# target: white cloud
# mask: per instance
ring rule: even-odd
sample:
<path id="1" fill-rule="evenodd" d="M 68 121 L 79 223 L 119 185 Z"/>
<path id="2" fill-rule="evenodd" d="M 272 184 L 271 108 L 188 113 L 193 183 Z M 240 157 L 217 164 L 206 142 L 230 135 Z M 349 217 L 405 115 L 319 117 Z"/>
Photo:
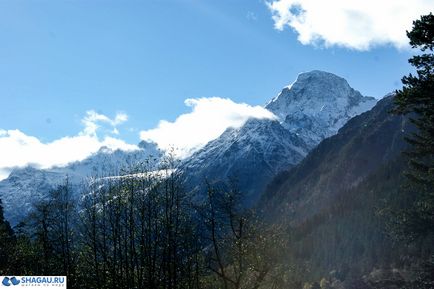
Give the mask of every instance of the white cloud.
<path id="1" fill-rule="evenodd" d="M 226 98 L 213 97 L 209 98 L 187 99 L 184 104 L 192 108 L 191 112 L 181 115 L 173 122 L 161 120 L 157 128 L 139 132 L 141 139 L 157 143 L 160 149 L 166 150 L 172 147 L 176 149 L 179 156 L 184 157 L 188 156 L 192 151 L 196 150 L 204 145 L 209 141 L 216 138 L 221 134 L 229 127 L 239 127 L 243 125 L 248 118 L 267 118 L 271 119 L 276 117 L 271 112 L 259 106 L 251 106 L 244 103 L 236 103 Z"/>
<path id="2" fill-rule="evenodd" d="M 82 160 L 96 152 L 103 146 L 105 146 L 111 149 L 133 150 L 137 149 L 137 145 L 132 145 L 127 143 L 122 140 L 107 135 L 101 138 L 97 137 L 97 132 L 100 127 L 107 125 L 112 129 L 117 131 L 116 126 L 127 120 L 127 115 L 123 113 L 117 114 L 113 120 L 104 115 L 92 111 L 88 111 L 82 121 L 84 125 L 84 130 L 75 136 L 68 136 L 55 140 L 51 142 L 43 143 L 37 137 L 27 135 L 19 130 L 6 130 L 0 129 L 0 180 L 7 177 L 12 168 L 30 165 L 41 168 L 47 168 L 55 166 L 62 166 L 74 161 Z"/>
<path id="3" fill-rule="evenodd" d="M 408 40 L 406 36 L 406 31 L 411 29 L 413 20 L 419 19 L 423 15 L 433 11 L 434 7 L 434 0 L 337 0 L 277 0 L 267 2 L 277 29 L 282 30 L 287 26 L 295 30 L 298 34 L 298 40 L 304 44 L 323 44 L 327 47 L 334 45 L 359 50 L 367 50 L 375 46 L 391 44 L 400 49 L 407 47 Z"/>
<path id="4" fill-rule="evenodd" d="M 86 112 L 81 122 L 85 128 L 75 136 L 66 136 L 50 142 L 43 142 L 35 136 L 30 136 L 19 130 L 8 130 L 0 129 L 0 180 L 6 178 L 13 168 L 31 165 L 38 168 L 49 168 L 55 166 L 63 166 L 74 161 L 82 160 L 96 152 L 103 146 L 113 149 L 132 150 L 139 149 L 136 145 L 129 144 L 118 138 L 119 131 L 118 126 L 128 120 L 128 116 L 123 113 L 118 113 L 112 118 L 91 110 Z M 187 99 L 184 103 L 192 109 L 192 111 L 181 115 L 173 122 L 162 120 L 156 128 L 140 132 L 141 139 L 156 142 L 161 149 L 166 150 L 173 147 L 177 149 L 178 156 L 184 157 L 204 145 L 209 141 L 216 138 L 229 127 L 241 127 L 248 118 L 265 118 L 272 119 L 276 117 L 270 112 L 259 106 L 252 106 L 242 103 L 236 103 L 229 99 L 213 97 L 210 98 Z"/>
<path id="5" fill-rule="evenodd" d="M 102 114 L 100 114 L 92 110 L 86 111 L 86 116 L 82 120 L 82 122 L 85 127 L 82 134 L 87 135 L 96 135 L 96 131 L 102 126 L 97 123 L 108 124 L 113 127 L 112 134 L 120 134 L 116 127 L 118 125 L 128 120 L 128 116 L 124 113 L 117 113 L 114 119 L 110 119 L 110 118 Z"/>

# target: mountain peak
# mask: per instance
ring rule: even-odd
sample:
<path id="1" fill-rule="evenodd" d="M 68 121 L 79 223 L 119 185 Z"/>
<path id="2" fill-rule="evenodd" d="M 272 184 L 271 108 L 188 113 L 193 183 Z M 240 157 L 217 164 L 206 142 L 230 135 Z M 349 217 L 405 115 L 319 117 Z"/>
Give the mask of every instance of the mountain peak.
<path id="1" fill-rule="evenodd" d="M 288 103 L 299 100 L 305 100 L 303 101 L 311 100 L 326 101 L 330 99 L 343 98 L 356 98 L 358 99 L 363 97 L 360 93 L 352 88 L 345 79 L 332 73 L 318 70 L 314 70 L 309 72 L 300 73 L 297 77 L 296 81 L 286 87 L 274 98 L 265 106 L 274 112 L 273 109 L 277 104 L 281 105 L 282 102 Z"/>
<path id="2" fill-rule="evenodd" d="M 349 119 L 354 116 L 372 108 L 377 101 L 371 97 L 365 97 L 358 91 L 353 89 L 344 78 L 338 76 L 332 73 L 316 70 L 299 74 L 295 82 L 282 90 L 279 94 L 266 105 L 266 108 L 278 116 L 280 123 L 291 132 L 303 136 L 305 140 L 313 146 L 319 143 L 319 141 L 336 133 L 341 126 Z"/>
<path id="3" fill-rule="evenodd" d="M 313 71 L 301 73 L 298 76 L 296 80 L 291 86 L 292 89 L 299 88 L 304 88 L 307 86 L 319 86 L 328 89 L 333 89 L 335 85 L 341 89 L 343 88 L 347 90 L 351 90 L 352 89 L 348 83 L 345 79 L 332 73 L 318 70 L 313 70 Z"/>
<path id="4" fill-rule="evenodd" d="M 313 71 L 303 72 L 299 73 L 298 78 L 299 79 L 307 78 L 311 77 L 328 78 L 332 78 L 339 79 L 345 81 L 345 79 L 330 72 L 319 70 L 311 70 Z"/>

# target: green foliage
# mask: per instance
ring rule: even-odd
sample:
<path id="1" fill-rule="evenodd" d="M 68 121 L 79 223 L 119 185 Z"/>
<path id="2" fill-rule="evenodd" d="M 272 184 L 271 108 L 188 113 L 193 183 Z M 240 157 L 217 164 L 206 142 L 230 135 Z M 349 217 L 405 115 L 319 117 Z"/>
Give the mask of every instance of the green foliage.
<path id="1" fill-rule="evenodd" d="M 402 90 L 397 91 L 395 99 L 395 107 L 394 112 L 400 114 L 409 114 L 417 130 L 406 138 L 411 147 L 406 153 L 409 158 L 409 166 L 407 172 L 408 181 L 407 192 L 412 195 L 407 198 L 408 202 L 404 207 L 396 208 L 397 213 L 395 217 L 401 230 L 401 236 L 405 236 L 412 240 L 421 235 L 426 235 L 434 232 L 434 55 L 433 51 L 434 45 L 434 16 L 431 14 L 422 16 L 419 20 L 414 21 L 412 30 L 407 33 L 412 47 L 420 49 L 422 53 L 409 58 L 409 63 L 416 68 L 416 75 L 411 74 L 402 78 L 404 86 Z"/>

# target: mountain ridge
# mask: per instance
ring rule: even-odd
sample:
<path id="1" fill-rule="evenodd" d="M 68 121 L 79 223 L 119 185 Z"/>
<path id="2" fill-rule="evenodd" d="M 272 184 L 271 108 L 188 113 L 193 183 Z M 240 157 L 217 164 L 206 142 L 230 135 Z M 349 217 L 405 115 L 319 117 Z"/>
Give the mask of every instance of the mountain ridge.
<path id="1" fill-rule="evenodd" d="M 133 151 L 113 150 L 106 147 L 102 147 L 95 153 L 81 161 L 76 161 L 61 167 L 57 166 L 47 169 L 40 169 L 29 166 L 22 168 L 15 168 L 6 179 L 0 181 L 0 195 L 4 208 L 4 214 L 11 224 L 15 225 L 26 215 L 31 211 L 33 203 L 37 202 L 45 198 L 49 191 L 64 183 L 66 177 L 76 193 L 78 193 L 78 188 L 87 177 L 94 176 L 104 176 L 118 173 L 123 167 L 127 167 L 139 161 L 144 161 L 153 156 L 158 157 L 159 153 L 155 144 L 143 142 L 138 144 L 139 150 Z"/>
<path id="2" fill-rule="evenodd" d="M 227 130 L 218 138 L 210 142 L 182 163 L 181 169 L 187 172 L 186 179 L 187 186 L 198 191 L 203 190 L 205 179 L 211 182 L 216 181 L 225 181 L 230 178 L 235 178 L 238 182 L 239 189 L 246 193 L 249 205 L 255 203 L 264 189 L 267 183 L 279 170 L 293 166 L 302 160 L 307 153 L 312 149 L 323 139 L 335 134 L 340 127 L 352 117 L 371 108 L 376 102 L 375 98 L 362 96 L 359 92 L 351 88 L 346 80 L 331 73 L 316 70 L 306 73 L 301 73 L 293 84 L 285 88 L 264 107 L 279 117 L 277 121 L 263 120 L 248 121 L 240 128 Z M 228 141 L 238 145 L 233 147 L 227 146 Z M 273 163 L 274 169 L 269 168 L 268 163 Z M 245 147 L 245 151 L 239 150 L 239 146 Z M 269 154 L 270 146 L 275 154 Z M 231 131 L 233 136 L 227 137 Z M 238 165 L 233 169 L 234 163 Z M 217 160 L 216 155 L 221 156 Z"/>
<path id="3" fill-rule="evenodd" d="M 339 130 L 338 134 L 324 140 L 315 148 L 295 167 L 281 172 L 268 186 L 267 191 L 262 197 L 264 203 L 272 203 L 270 212 L 276 212 L 276 206 L 287 213 L 296 211 L 296 206 L 301 206 L 310 211 L 318 210 L 317 206 L 309 205 L 309 200 L 315 196 L 322 199 L 336 195 L 336 191 L 341 192 L 356 186 L 371 173 L 384 163 L 397 157 L 407 147 L 403 136 L 413 130 L 408 118 L 390 114 L 393 104 L 393 95 L 389 95 L 379 101 L 373 109 L 351 119 Z M 322 204 L 330 204 L 329 200 Z M 306 203 L 302 204 L 304 199 Z M 317 204 L 321 202 L 317 200 Z"/>
<path id="4" fill-rule="evenodd" d="M 399 277 L 398 284 L 413 283 L 415 277 L 407 272 L 414 270 L 414 262 L 420 262 L 427 259 L 434 250 L 430 238 L 417 240 L 418 251 L 407 243 L 392 238 L 390 230 L 390 216 L 387 211 L 391 203 L 408 201 L 409 195 L 408 187 L 404 186 L 408 159 L 402 153 L 408 146 L 404 137 L 414 132 L 415 128 L 408 117 L 390 113 L 394 105 L 394 95 L 388 95 L 382 99 L 370 110 L 351 119 L 333 136 L 324 140 L 305 157 L 299 164 L 280 173 L 270 182 L 265 193 L 261 197 L 257 209 L 267 219 L 274 224 L 281 224 L 288 232 L 291 246 L 286 253 L 285 258 L 291 258 L 299 271 L 297 277 L 304 281 L 317 282 L 323 279 L 335 281 L 341 285 L 331 288 L 387 288 L 372 286 L 374 282 L 388 282 L 393 274 Z M 380 278 L 374 278 L 378 270 L 384 275 Z M 403 256 L 413 256 L 406 260 Z"/>

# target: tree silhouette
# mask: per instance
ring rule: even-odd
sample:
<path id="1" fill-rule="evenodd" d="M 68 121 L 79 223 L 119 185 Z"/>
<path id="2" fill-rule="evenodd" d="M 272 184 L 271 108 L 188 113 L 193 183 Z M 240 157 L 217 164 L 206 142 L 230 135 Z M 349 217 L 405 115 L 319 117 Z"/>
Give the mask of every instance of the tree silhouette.
<path id="1" fill-rule="evenodd" d="M 410 45 L 414 48 L 420 49 L 421 53 L 416 55 L 409 59 L 409 63 L 416 68 L 416 75 L 410 74 L 402 78 L 403 88 L 396 93 L 394 112 L 400 114 L 408 114 L 416 129 L 406 139 L 411 146 L 406 153 L 409 158 L 409 164 L 407 175 L 410 181 L 408 190 L 410 203 L 405 209 L 400 212 L 400 224 L 403 234 L 413 238 L 420 235 L 425 235 L 434 231 L 434 56 L 433 52 L 434 44 L 434 16 L 430 13 L 413 22 L 413 27 L 411 31 L 407 31 L 407 35 L 410 40 Z"/>

